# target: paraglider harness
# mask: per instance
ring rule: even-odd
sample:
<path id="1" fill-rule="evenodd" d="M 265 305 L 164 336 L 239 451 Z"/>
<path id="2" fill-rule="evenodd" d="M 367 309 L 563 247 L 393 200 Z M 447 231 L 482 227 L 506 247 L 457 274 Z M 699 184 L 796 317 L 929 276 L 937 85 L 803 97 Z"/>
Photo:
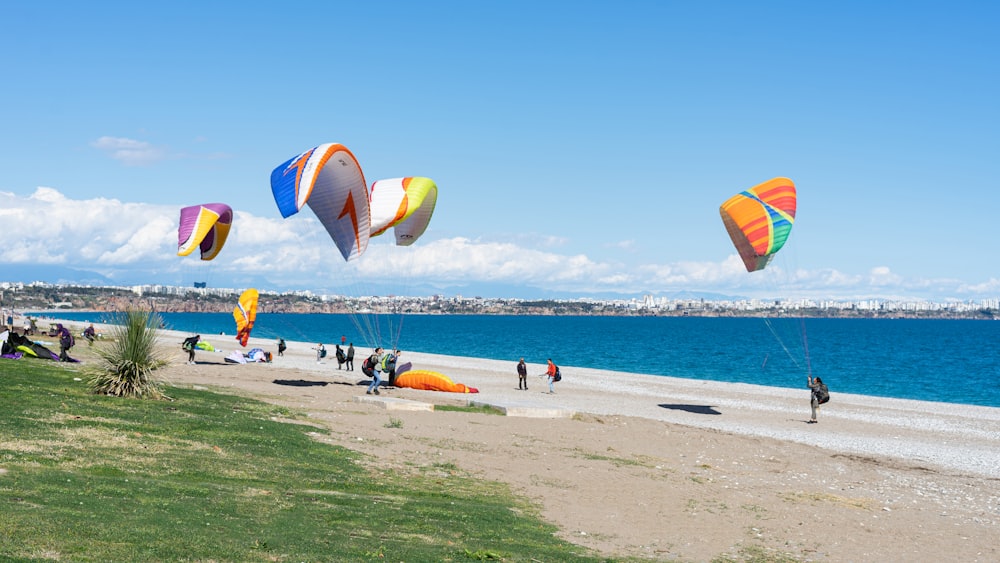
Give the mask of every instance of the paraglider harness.
<path id="1" fill-rule="evenodd" d="M 824 404 L 830 401 L 830 397 L 828 388 L 825 384 L 821 383 L 817 389 L 813 391 L 818 404 Z"/>
<path id="2" fill-rule="evenodd" d="M 373 356 L 369 356 L 363 361 L 361 369 L 364 374 L 369 377 L 374 377 L 374 370 L 377 360 L 378 359 L 373 359 Z"/>
<path id="3" fill-rule="evenodd" d="M 560 382 L 562 378 L 560 368 L 556 365 L 556 370 L 552 380 L 555 382 Z"/>
<path id="4" fill-rule="evenodd" d="M 382 359 L 381 366 L 381 370 L 386 376 L 390 385 L 394 384 L 396 373 L 395 374 L 397 357 L 394 353 L 387 353 Z"/>

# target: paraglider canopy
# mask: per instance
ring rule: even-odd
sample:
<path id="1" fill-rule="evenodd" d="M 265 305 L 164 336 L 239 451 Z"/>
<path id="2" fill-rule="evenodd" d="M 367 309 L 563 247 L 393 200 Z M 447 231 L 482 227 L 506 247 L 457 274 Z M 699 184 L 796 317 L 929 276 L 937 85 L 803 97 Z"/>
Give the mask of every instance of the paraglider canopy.
<path id="1" fill-rule="evenodd" d="M 380 180 L 372 184 L 370 199 L 371 223 L 371 236 L 378 236 L 393 226 L 397 245 L 408 246 L 421 236 L 428 226 L 436 204 L 437 194 L 437 186 L 431 179 L 422 177 L 409 177 Z"/>
<path id="2" fill-rule="evenodd" d="M 220 203 L 210 203 L 186 207 L 180 209 L 180 218 L 178 232 L 178 256 L 186 256 L 192 253 L 196 247 L 201 249 L 201 260 L 211 260 L 217 256 L 225 243 L 229 233 L 233 217 L 231 206 Z"/>
<path id="3" fill-rule="evenodd" d="M 748 272 L 752 272 L 764 269 L 775 255 L 784 245 L 789 235 L 795 218 L 797 199 L 795 185 L 789 178 L 778 177 L 767 181 L 733 196 L 720 206 L 720 214 L 727 230 Z"/>
<path id="4" fill-rule="evenodd" d="M 364 252 L 368 243 L 370 222 L 368 192 L 367 185 L 360 166 L 352 153 L 343 145 L 336 143 L 327 143 L 306 151 L 275 168 L 271 175 L 272 192 L 281 215 L 286 218 L 297 213 L 304 205 L 308 204 L 334 241 L 346 261 L 355 258 Z"/>
<path id="5" fill-rule="evenodd" d="M 256 289 L 251 288 L 242 293 L 236 306 L 233 311 L 237 332 L 236 338 L 244 348 L 246 346 L 255 321 L 259 295 Z"/>

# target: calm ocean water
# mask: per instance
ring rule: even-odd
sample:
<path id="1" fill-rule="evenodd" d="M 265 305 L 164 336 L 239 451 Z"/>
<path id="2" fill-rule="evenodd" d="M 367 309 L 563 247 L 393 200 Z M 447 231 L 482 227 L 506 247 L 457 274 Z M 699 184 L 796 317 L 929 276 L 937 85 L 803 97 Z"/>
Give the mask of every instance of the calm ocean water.
<path id="1" fill-rule="evenodd" d="M 530 363 L 544 363 L 550 356 L 557 364 L 705 380 L 751 383 L 776 387 L 803 388 L 808 368 L 835 392 L 1000 407 L 1000 322 L 951 320 L 825 319 L 700 318 L 470 315 L 466 316 L 410 315 L 391 319 L 400 326 L 399 348 L 427 353 L 516 361 L 522 355 Z M 336 344 L 342 335 L 363 350 L 368 346 L 350 315 L 312 314 L 258 314 L 253 337 Z M 231 313 L 163 313 L 166 328 L 205 335 L 235 334 Z M 94 313 L 58 313 L 61 318 L 107 322 L 107 318 Z M 562 369 L 571 379 L 572 369 Z"/>

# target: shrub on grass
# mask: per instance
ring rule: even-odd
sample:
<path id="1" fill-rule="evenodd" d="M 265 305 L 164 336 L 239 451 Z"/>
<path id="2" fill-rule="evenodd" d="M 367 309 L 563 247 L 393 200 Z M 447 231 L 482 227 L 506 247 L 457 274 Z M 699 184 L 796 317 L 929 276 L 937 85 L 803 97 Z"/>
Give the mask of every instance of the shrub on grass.
<path id="1" fill-rule="evenodd" d="M 162 392 L 159 382 L 152 377 L 153 371 L 167 363 L 157 351 L 158 329 L 162 324 L 160 315 L 154 312 L 134 308 L 130 308 L 116 314 L 110 334 L 112 341 L 95 351 L 101 360 L 88 382 L 92 391 L 96 394 L 103 394 L 123 397 L 160 399 L 167 398 Z"/>

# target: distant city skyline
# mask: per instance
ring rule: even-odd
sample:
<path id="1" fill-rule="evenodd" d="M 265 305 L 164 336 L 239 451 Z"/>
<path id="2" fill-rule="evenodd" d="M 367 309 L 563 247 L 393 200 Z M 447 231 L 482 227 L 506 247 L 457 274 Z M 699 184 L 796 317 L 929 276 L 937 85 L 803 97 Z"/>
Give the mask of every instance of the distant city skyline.
<path id="1" fill-rule="evenodd" d="M 478 302 L 488 307 L 492 304 L 557 302 L 566 303 L 593 303 L 610 308 L 674 310 L 688 310 L 699 309 L 741 312 L 751 312 L 780 309 L 790 311 L 814 310 L 843 311 L 850 310 L 888 313 L 899 312 L 942 312 L 965 313 L 988 311 L 1000 311 L 1000 298 L 935 301 L 930 300 L 846 299 L 778 298 L 774 299 L 692 295 L 667 297 L 658 297 L 648 294 L 642 296 L 604 299 L 579 297 L 573 298 L 551 298 L 485 297 L 477 295 L 373 295 L 353 296 L 317 293 L 310 290 L 285 290 L 260 289 L 261 298 L 291 296 L 318 300 L 322 302 L 346 301 L 374 305 L 437 302 Z M 0 281 L 0 305 L 6 292 L 12 298 L 20 292 L 42 289 L 73 290 L 90 289 L 124 291 L 141 298 L 148 296 L 208 296 L 218 298 L 233 298 L 241 293 L 242 289 L 233 287 L 186 287 L 157 284 L 140 284 L 128 286 L 97 286 L 70 284 L 29 283 Z M 56 302 L 52 307 L 71 306 L 71 302 Z M 418 312 L 422 309 L 418 307 L 412 311 Z"/>
<path id="2" fill-rule="evenodd" d="M 5 5 L 0 47 L 11 86 L 3 90 L 0 198 L 0 280 L 267 287 L 337 293 L 473 294 L 498 297 L 666 296 L 689 293 L 768 298 L 978 300 L 1000 297 L 1000 256 L 995 225 L 1000 173 L 1000 76 L 993 72 L 1000 47 L 1000 4 L 972 1 L 944 4 L 840 3 L 623 1 L 610 10 L 606 4 L 409 2 L 298 4 L 294 26 L 286 6 L 262 5 L 235 13 L 228 4 L 178 2 L 121 6 L 57 1 Z M 309 209 L 282 220 L 270 191 L 269 176 L 277 164 L 326 141 L 344 143 L 358 159 L 368 184 L 387 177 L 428 176 L 440 187 L 435 215 L 423 237 L 403 253 L 378 239 L 356 263 L 345 263 Z M 719 205 L 734 194 L 779 175 L 794 180 L 800 198 L 789 241 L 763 272 L 747 274 L 719 217 Z M 179 208 L 209 202 L 226 202 L 236 210 L 231 238 L 212 263 L 175 255 Z"/>

